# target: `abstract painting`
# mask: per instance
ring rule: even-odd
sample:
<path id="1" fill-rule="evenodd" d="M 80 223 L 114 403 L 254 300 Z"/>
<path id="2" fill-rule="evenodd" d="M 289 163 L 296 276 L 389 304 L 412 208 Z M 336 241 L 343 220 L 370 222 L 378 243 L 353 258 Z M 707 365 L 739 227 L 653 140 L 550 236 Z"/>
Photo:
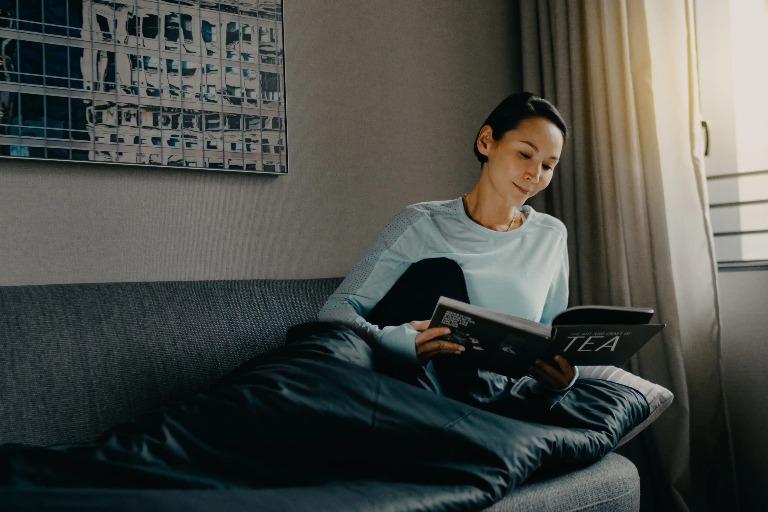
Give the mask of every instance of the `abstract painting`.
<path id="1" fill-rule="evenodd" d="M 0 0 L 0 158 L 38 159 L 206 169 L 275 174 L 287 174 L 287 161 L 282 0 Z"/>

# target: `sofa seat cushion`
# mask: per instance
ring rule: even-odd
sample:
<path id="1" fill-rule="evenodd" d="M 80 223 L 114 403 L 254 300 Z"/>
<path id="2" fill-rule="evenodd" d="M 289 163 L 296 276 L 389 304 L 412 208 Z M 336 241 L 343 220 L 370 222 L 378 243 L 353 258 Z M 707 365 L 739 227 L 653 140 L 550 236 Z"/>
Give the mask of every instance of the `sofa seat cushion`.
<path id="1" fill-rule="evenodd" d="M 568 512 L 572 511 L 609 512 L 638 511 L 640 507 L 640 481 L 637 469 L 631 461 L 616 453 L 611 453 L 589 466 L 554 477 L 532 479 L 486 510 L 490 512 L 534 511 L 547 512 Z"/>
<path id="2" fill-rule="evenodd" d="M 293 489 L 288 493 L 272 489 L 187 490 L 62 489 L 14 491 L 0 491 L 0 508 L 20 512 L 82 512 L 87 502 L 87 510 L 108 510 L 112 512 L 131 512 L 149 510 L 156 512 L 203 512 L 213 510 L 225 510 L 229 512 L 283 512 L 288 510 L 351 512 L 360 512 L 361 497 L 367 499 L 364 510 L 370 512 L 389 510 L 406 510 L 409 504 L 418 503 L 421 494 L 418 486 L 395 482 L 372 484 L 368 482 L 343 482 Z M 594 464 L 569 474 L 528 483 L 491 507 L 486 511 L 619 512 L 635 512 L 639 510 L 640 491 L 637 473 L 630 461 L 613 452 Z M 442 494 L 439 489 L 435 489 L 432 505 L 439 506 Z"/>

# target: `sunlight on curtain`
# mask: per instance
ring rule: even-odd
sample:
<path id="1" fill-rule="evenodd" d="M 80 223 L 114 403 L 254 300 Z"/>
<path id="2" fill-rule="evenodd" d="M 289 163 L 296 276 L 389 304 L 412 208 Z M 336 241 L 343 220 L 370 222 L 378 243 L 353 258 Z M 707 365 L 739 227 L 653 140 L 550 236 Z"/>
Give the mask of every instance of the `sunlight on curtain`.
<path id="1" fill-rule="evenodd" d="M 551 99 L 571 122 L 573 136 L 567 145 L 545 208 L 565 222 L 570 232 L 571 286 L 574 303 L 602 303 L 656 307 L 659 320 L 667 325 L 662 337 L 651 343 L 632 361 L 632 371 L 673 391 L 676 401 L 628 450 L 641 471 L 643 510 L 720 510 L 722 506 L 737 507 L 727 414 L 722 387 L 716 272 L 703 166 L 692 6 L 690 0 L 659 1 L 623 0 L 600 1 L 520 0 L 524 88 Z"/>

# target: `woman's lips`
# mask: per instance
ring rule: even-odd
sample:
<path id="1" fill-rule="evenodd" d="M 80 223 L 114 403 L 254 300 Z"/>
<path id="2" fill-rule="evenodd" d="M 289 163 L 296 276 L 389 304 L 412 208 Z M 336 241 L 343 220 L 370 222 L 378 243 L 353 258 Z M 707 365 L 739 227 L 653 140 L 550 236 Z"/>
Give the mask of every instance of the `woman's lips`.
<path id="1" fill-rule="evenodd" d="M 521 192 L 526 195 L 530 195 L 532 191 L 521 187 L 516 184 L 513 183 L 514 186 Z"/>

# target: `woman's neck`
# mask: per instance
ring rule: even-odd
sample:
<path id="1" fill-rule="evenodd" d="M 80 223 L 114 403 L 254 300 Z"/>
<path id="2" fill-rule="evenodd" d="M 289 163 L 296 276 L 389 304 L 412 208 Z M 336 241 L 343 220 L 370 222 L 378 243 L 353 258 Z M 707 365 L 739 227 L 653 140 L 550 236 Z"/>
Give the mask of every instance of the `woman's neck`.
<path id="1" fill-rule="evenodd" d="M 491 230 L 504 232 L 513 230 L 521 226 L 525 220 L 524 215 L 519 209 L 519 205 L 515 205 L 504 201 L 497 195 L 485 192 L 476 185 L 466 194 L 462 198 L 467 216 L 476 223 Z"/>

